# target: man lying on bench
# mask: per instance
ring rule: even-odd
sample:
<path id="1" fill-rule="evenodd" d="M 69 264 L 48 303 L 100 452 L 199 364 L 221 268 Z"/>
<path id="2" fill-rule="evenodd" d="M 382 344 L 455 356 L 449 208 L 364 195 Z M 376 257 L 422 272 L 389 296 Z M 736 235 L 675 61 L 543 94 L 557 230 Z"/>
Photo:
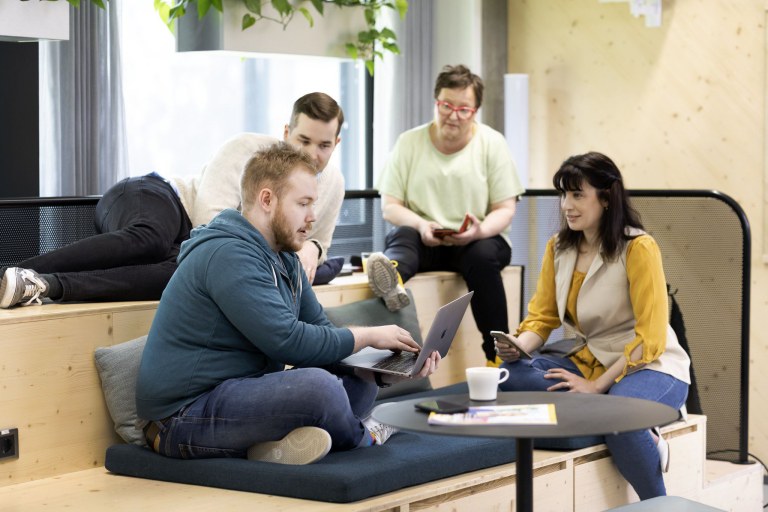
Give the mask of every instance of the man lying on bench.
<path id="1" fill-rule="evenodd" d="M 158 300 L 176 267 L 180 244 L 188 238 L 192 227 L 207 223 L 224 208 L 238 208 L 240 201 L 240 179 L 245 164 L 257 150 L 277 142 L 274 137 L 244 132 L 226 142 L 199 175 L 192 178 L 172 178 L 168 180 L 155 173 L 125 179 L 110 188 L 97 203 L 94 222 L 97 234 L 44 254 L 27 259 L 8 269 L 0 269 L 0 307 L 7 308 L 19 305 L 41 304 L 44 297 L 58 301 L 99 301 Z M 310 154 L 320 172 L 318 176 L 319 200 L 316 206 L 317 222 L 297 253 L 312 284 L 326 284 L 340 271 L 342 262 L 327 257 L 336 221 L 344 196 L 344 180 L 339 168 L 328 164 L 335 147 L 340 141 L 339 132 L 344 121 L 342 109 L 332 97 L 317 91 L 303 96 L 294 103 L 290 121 L 284 128 L 284 140 Z"/>

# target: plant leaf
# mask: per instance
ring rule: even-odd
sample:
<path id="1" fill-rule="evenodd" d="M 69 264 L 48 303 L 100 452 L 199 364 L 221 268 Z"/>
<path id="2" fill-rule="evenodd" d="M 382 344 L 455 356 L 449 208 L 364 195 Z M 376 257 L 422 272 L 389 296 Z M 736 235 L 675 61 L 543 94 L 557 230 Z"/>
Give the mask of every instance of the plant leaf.
<path id="1" fill-rule="evenodd" d="M 248 11 L 252 12 L 258 16 L 261 16 L 261 12 L 262 4 L 261 0 L 244 0 L 244 3 Z"/>
<path id="2" fill-rule="evenodd" d="M 186 13 L 185 5 L 179 4 L 169 9 L 169 23 L 180 17 L 184 16 Z"/>
<path id="3" fill-rule="evenodd" d="M 155 0 L 155 9 L 160 17 L 163 23 L 173 32 L 170 19 L 169 21 L 169 16 L 170 6 L 161 0 Z"/>
<path id="4" fill-rule="evenodd" d="M 92 0 L 93 3 L 99 7 L 103 9 L 107 8 L 106 7 L 103 1 L 104 0 Z"/>
<path id="5" fill-rule="evenodd" d="M 247 13 L 243 16 L 242 23 L 242 30 L 245 30 L 255 24 L 256 20 L 254 17 Z"/>
<path id="6" fill-rule="evenodd" d="M 77 8 L 79 8 L 80 0 L 68 0 L 68 2 L 72 5 Z"/>
<path id="7" fill-rule="evenodd" d="M 370 44 L 378 38 L 379 32 L 374 29 L 366 31 L 362 31 L 358 33 L 358 40 L 362 43 L 366 44 Z"/>
<path id="8" fill-rule="evenodd" d="M 345 48 L 346 48 L 346 52 L 349 57 L 356 60 L 358 57 L 358 50 L 356 46 L 354 44 L 350 43 L 346 43 Z"/>
<path id="9" fill-rule="evenodd" d="M 289 4 L 288 0 L 271 0 L 272 5 L 278 12 L 281 16 L 285 16 L 291 13 L 293 9 L 291 5 Z"/>
<path id="10" fill-rule="evenodd" d="M 314 26 L 314 22 L 313 18 L 308 9 L 307 9 L 303 7 L 299 7 L 298 9 L 304 16 L 307 20 L 309 24 L 310 28 Z"/>
<path id="11" fill-rule="evenodd" d="M 368 71 L 370 76 L 374 76 L 374 69 L 375 65 L 373 59 L 371 59 L 365 61 L 365 65 Z"/>
<path id="12" fill-rule="evenodd" d="M 396 43 L 383 42 L 382 45 L 385 49 L 394 54 L 400 54 L 400 52 L 399 48 Z"/>
<path id="13" fill-rule="evenodd" d="M 376 13 L 374 9 L 370 8 L 366 8 L 364 12 L 366 22 L 368 26 L 373 27 L 375 26 L 376 18 Z"/>
<path id="14" fill-rule="evenodd" d="M 211 7 L 211 0 L 197 0 L 197 10 L 199 19 L 202 19 Z"/>
<path id="15" fill-rule="evenodd" d="M 383 27 L 380 33 L 380 39 L 395 40 L 396 40 L 396 34 L 390 29 L 386 27 Z"/>
<path id="16" fill-rule="evenodd" d="M 395 6 L 399 14 L 401 19 L 404 19 L 406 15 L 408 8 L 408 1 L 406 0 L 395 0 Z"/>
<path id="17" fill-rule="evenodd" d="M 317 12 L 321 14 L 322 16 L 324 13 L 324 2 L 321 0 L 311 0 L 312 3 Z"/>
<path id="18" fill-rule="evenodd" d="M 211 0 L 211 2 L 212 6 L 218 11 L 223 13 L 223 9 L 222 0 Z"/>

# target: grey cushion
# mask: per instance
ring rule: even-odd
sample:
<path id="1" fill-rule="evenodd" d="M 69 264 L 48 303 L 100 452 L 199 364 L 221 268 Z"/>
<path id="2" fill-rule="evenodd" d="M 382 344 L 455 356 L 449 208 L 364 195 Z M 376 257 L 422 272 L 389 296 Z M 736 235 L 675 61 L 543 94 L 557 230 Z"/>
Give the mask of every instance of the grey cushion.
<path id="1" fill-rule="evenodd" d="M 414 300 L 410 290 L 405 289 L 411 299 L 410 305 L 396 312 L 390 312 L 386 307 L 381 299 L 377 298 L 369 299 L 339 306 L 325 308 L 325 312 L 329 320 L 338 327 L 351 326 L 375 326 L 397 324 L 410 332 L 413 338 L 419 345 L 423 344 Z M 384 399 L 411 393 L 432 390 L 429 379 L 409 379 L 379 390 L 378 399 Z"/>
<path id="2" fill-rule="evenodd" d="M 131 444 L 145 445 L 143 433 L 135 426 L 138 419 L 135 404 L 135 393 L 138 370 L 147 335 L 139 338 L 113 346 L 96 348 L 95 360 L 108 410 L 115 425 L 115 429 L 122 439 Z M 413 299 L 411 296 L 411 305 L 395 313 L 389 312 L 380 299 L 372 299 L 325 309 L 326 313 L 330 321 L 338 326 L 356 325 L 367 326 L 397 324 L 408 330 L 420 345 L 422 342 Z M 428 378 L 418 380 L 407 380 L 380 390 L 379 398 L 386 398 L 412 392 L 431 390 Z"/>
<path id="3" fill-rule="evenodd" d="M 107 347 L 100 347 L 95 350 L 95 364 L 101 380 L 102 388 L 109 413 L 115 425 L 116 432 L 128 443 L 140 445 L 145 445 L 143 433 L 136 427 L 137 415 L 135 403 L 135 391 L 139 366 L 147 335 L 130 341 Z"/>

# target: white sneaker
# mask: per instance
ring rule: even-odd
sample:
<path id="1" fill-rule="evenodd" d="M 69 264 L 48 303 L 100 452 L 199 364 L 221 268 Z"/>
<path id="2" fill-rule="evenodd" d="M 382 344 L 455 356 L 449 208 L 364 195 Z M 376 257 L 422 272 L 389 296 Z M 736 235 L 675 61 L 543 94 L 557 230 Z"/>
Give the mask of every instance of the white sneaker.
<path id="1" fill-rule="evenodd" d="M 0 283 L 0 308 L 8 308 L 20 304 L 24 306 L 30 305 L 34 303 L 38 305 L 42 304 L 41 297 L 45 297 L 48 290 L 48 284 L 34 270 L 15 267 L 9 267 L 5 272 Z"/>
<path id="2" fill-rule="evenodd" d="M 395 312 L 409 305 L 410 300 L 405 290 L 402 279 L 396 269 L 397 262 L 391 260 L 381 252 L 370 254 L 366 262 L 367 273 L 369 285 L 376 296 L 381 297 L 389 311 Z"/>
<path id="3" fill-rule="evenodd" d="M 399 432 L 399 429 L 389 425 L 378 422 L 371 415 L 363 420 L 363 424 L 373 437 L 375 444 L 382 445 L 393 435 Z M 377 406 L 374 410 L 391 405 L 392 404 L 385 403 Z"/>
<path id="4" fill-rule="evenodd" d="M 319 460 L 329 453 L 332 443 L 331 438 L 327 431 L 317 427 L 301 427 L 292 431 L 281 440 L 254 444 L 247 450 L 247 460 L 252 460 L 282 464 L 299 465 L 310 464 Z"/>
<path id="5" fill-rule="evenodd" d="M 659 428 L 655 426 L 652 430 L 658 437 L 657 445 L 656 446 L 659 453 L 660 460 L 660 464 L 662 473 L 666 473 L 669 471 L 670 457 L 670 448 L 668 443 L 661 434 Z"/>

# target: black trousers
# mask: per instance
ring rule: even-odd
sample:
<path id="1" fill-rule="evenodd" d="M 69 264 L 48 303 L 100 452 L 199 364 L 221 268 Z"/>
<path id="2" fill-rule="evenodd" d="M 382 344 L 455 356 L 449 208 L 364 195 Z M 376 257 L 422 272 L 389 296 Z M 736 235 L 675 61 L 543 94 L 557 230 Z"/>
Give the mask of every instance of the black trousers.
<path id="1" fill-rule="evenodd" d="M 509 331 L 506 297 L 501 272 L 511 261 L 511 249 L 508 243 L 500 236 L 475 241 L 465 246 L 446 246 L 428 247 L 423 244 L 418 230 L 408 227 L 398 227 L 388 234 L 385 241 L 386 247 L 384 252 L 387 257 L 398 262 L 398 271 L 405 282 L 419 272 L 443 270 L 456 272 L 462 275 L 469 290 L 475 292 L 471 301 L 472 312 L 478 329 L 482 336 L 482 347 L 487 360 L 494 361 L 496 357 L 493 339 L 490 335 L 490 330 Z"/>
<path id="2" fill-rule="evenodd" d="M 97 203 L 94 219 L 97 235 L 80 240 L 64 247 L 26 260 L 17 265 L 23 268 L 30 268 L 42 274 L 53 274 L 60 280 L 63 290 L 62 301 L 157 300 L 177 267 L 177 258 L 181 242 L 187 239 L 192 226 L 188 216 L 172 186 L 156 174 L 127 178 L 110 188 Z"/>

